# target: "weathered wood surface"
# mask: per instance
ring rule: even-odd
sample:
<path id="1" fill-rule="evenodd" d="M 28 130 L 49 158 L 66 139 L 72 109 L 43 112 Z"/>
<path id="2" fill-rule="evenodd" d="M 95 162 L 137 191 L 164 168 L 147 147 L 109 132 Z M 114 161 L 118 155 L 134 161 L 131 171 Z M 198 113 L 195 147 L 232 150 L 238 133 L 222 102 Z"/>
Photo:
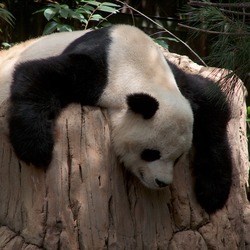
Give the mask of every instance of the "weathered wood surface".
<path id="1" fill-rule="evenodd" d="M 183 159 L 175 168 L 175 182 L 164 191 L 156 191 L 145 188 L 129 173 L 119 164 L 112 149 L 108 120 L 105 111 L 95 108 L 81 107 L 77 105 L 72 105 L 63 112 L 57 122 L 56 139 L 53 161 L 49 168 L 45 171 L 31 166 L 27 166 L 16 158 L 8 141 L 7 134 L 6 112 L 8 104 L 8 95 L 0 107 L 0 249 L 9 250 L 30 249 L 61 249 L 65 250 L 88 249 L 165 249 L 175 250 L 214 249 L 237 250 L 250 249 L 250 207 L 246 197 L 245 186 L 247 182 L 248 162 L 245 121 L 246 116 L 243 91 L 239 88 L 232 101 L 233 109 L 233 118 L 230 123 L 228 129 L 234 159 L 233 185 L 228 202 L 224 209 L 209 217 L 200 207 L 197 203 L 192 189 L 192 177 L 189 159 Z M 188 58 L 175 55 L 171 55 L 172 60 L 181 65 L 186 70 L 207 75 L 211 73 L 211 69 L 201 67 L 191 62 Z"/>

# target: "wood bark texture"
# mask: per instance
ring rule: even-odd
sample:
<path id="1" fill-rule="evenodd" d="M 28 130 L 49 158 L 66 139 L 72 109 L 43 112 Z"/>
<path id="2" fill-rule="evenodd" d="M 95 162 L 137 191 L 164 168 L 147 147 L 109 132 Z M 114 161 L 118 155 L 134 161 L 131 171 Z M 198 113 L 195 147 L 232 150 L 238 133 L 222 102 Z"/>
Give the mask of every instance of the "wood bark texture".
<path id="1" fill-rule="evenodd" d="M 54 150 L 53 161 L 47 170 L 39 169 L 25 164 L 17 159 L 8 140 L 7 117 L 8 97 L 1 103 L 0 110 L 0 249 L 9 250 L 27 249 L 31 250 L 44 249 L 61 249 L 66 250 L 87 249 L 138 249 L 203 250 L 210 249 L 241 250 L 250 249 L 250 207 L 246 195 L 245 187 L 248 176 L 248 156 L 245 121 L 246 117 L 244 98 L 244 89 L 239 81 L 239 88 L 231 98 L 233 116 L 228 128 L 228 132 L 233 155 L 233 185 L 229 199 L 225 207 L 212 216 L 208 216 L 197 203 L 193 191 L 192 164 L 191 155 L 178 163 L 175 169 L 174 183 L 163 191 L 148 190 L 119 163 L 112 149 L 109 124 L 105 111 L 98 108 L 83 107 L 75 104 L 64 110 L 57 122 L 55 135 L 56 141 Z M 191 61 L 186 57 L 167 53 L 168 58 L 177 64 L 188 72 L 201 74 L 217 80 L 221 74 L 219 70 L 199 66 Z"/>

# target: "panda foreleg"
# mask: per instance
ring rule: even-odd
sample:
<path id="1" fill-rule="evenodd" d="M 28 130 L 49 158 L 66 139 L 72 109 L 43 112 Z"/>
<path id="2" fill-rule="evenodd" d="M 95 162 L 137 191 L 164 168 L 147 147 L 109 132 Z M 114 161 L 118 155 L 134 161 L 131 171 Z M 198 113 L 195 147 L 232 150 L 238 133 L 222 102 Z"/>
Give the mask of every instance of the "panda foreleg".
<path id="1" fill-rule="evenodd" d="M 54 121 L 61 109 L 61 104 L 56 91 L 57 87 L 53 86 L 56 80 L 60 81 L 58 74 L 58 67 L 52 63 L 48 65 L 42 61 L 31 61 L 33 62 L 24 63 L 17 66 L 14 73 L 13 82 L 11 88 L 9 116 L 9 138 L 12 145 L 17 156 L 26 163 L 38 166 L 47 166 L 51 162 L 53 146 L 54 145 L 53 134 Z"/>
<path id="2" fill-rule="evenodd" d="M 29 102 L 16 102 L 12 103 L 9 114 L 9 137 L 12 144 L 15 152 L 18 157 L 25 162 L 29 164 L 30 163 L 37 166 L 47 166 L 51 162 L 54 143 L 53 134 L 54 120 L 49 118 L 50 114 L 50 110 L 44 110 L 42 105 L 36 104 Z"/>
<path id="3" fill-rule="evenodd" d="M 92 74 L 96 67 L 95 62 L 87 56 L 83 55 L 66 54 L 56 57 L 43 60 L 30 61 L 21 64 L 16 67 L 11 90 L 9 116 L 9 137 L 15 152 L 19 158 L 27 163 L 31 163 L 37 166 L 47 166 L 51 162 L 54 143 L 54 128 L 55 120 L 62 109 L 72 102 L 80 103 L 84 105 L 95 105 L 98 100 L 101 88 L 96 88 L 96 82 L 101 82 L 97 74 Z"/>

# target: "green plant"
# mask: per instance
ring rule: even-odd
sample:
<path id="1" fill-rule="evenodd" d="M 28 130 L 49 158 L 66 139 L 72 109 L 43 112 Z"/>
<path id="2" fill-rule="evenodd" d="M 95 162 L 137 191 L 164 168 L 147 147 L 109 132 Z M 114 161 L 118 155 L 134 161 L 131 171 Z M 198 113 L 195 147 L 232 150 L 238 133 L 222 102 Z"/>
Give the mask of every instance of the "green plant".
<path id="1" fill-rule="evenodd" d="M 153 38 L 154 42 L 155 42 L 161 46 L 167 49 L 169 49 L 169 45 L 168 45 L 167 41 L 170 41 L 179 42 L 177 39 L 169 37 L 163 36 L 159 36 L 161 37 Z"/>
<path id="2" fill-rule="evenodd" d="M 15 20 L 15 17 L 7 10 L 5 5 L 0 3 L 0 41 L 0 50 L 3 49 L 7 49 L 11 47 L 11 45 L 7 42 L 8 40 L 10 28 L 13 28 Z"/>
<path id="3" fill-rule="evenodd" d="M 198 54 L 185 42 L 177 36 L 171 32 L 167 29 L 163 27 L 163 25 L 154 20 L 148 16 L 144 14 L 125 2 L 120 0 L 113 0 L 116 2 L 123 5 L 126 9 L 127 7 L 133 14 L 133 12 L 139 15 L 144 18 L 148 21 L 155 25 L 159 28 L 164 32 L 169 35 L 171 36 L 163 39 L 157 39 L 156 37 L 155 41 L 164 47 L 168 48 L 168 44 L 167 46 L 166 40 L 178 41 L 179 42 L 187 48 L 204 66 L 208 66 L 206 64 Z M 164 39 L 165 41 L 163 41 Z"/>
<path id="4" fill-rule="evenodd" d="M 98 22 L 97 25 L 104 24 L 103 22 L 106 21 L 106 17 L 103 16 L 103 13 L 110 15 L 117 13 L 120 6 L 116 4 L 108 2 L 100 2 L 96 1 L 80 0 L 77 4 L 76 8 L 71 8 L 65 4 L 50 4 L 45 8 L 34 13 L 44 12 L 43 13 L 48 22 L 44 29 L 44 34 L 48 34 L 52 33 L 56 31 L 60 32 L 65 31 L 71 31 L 79 29 L 85 29 L 89 28 L 91 22 Z"/>
<path id="5" fill-rule="evenodd" d="M 1 45 L 0 49 L 2 49 L 6 50 L 12 47 L 14 45 L 6 42 L 2 42 Z"/>
<path id="6" fill-rule="evenodd" d="M 212 3 L 208 0 L 201 1 L 191 1 L 183 12 L 183 17 L 186 21 L 186 24 L 180 24 L 180 25 L 189 29 L 193 32 L 193 36 L 201 33 L 206 34 L 210 40 L 209 47 L 209 55 L 206 59 L 209 65 L 217 67 L 230 69 L 247 84 L 249 80 L 250 56 L 250 24 L 249 20 L 250 12 L 250 0 L 245 0 L 245 2 L 241 2 L 234 0 L 228 0 L 228 3 L 220 1 L 216 3 Z"/>
<path id="7" fill-rule="evenodd" d="M 5 9 L 3 4 L 0 4 L 0 19 L 5 22 L 11 26 L 15 25 L 14 24 L 14 21 L 15 19 L 13 15 L 7 10 Z M 0 32 L 3 32 L 2 28 L 0 26 Z"/>

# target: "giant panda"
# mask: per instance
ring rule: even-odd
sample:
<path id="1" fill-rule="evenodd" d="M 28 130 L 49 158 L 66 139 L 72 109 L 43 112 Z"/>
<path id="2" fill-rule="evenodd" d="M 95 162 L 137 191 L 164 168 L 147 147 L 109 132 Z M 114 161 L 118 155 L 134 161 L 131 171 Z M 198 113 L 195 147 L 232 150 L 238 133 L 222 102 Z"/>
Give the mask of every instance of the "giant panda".
<path id="1" fill-rule="evenodd" d="M 71 103 L 79 103 L 83 105 L 98 106 L 107 110 L 110 122 L 113 147 L 117 155 L 126 168 L 132 172 L 147 187 L 153 189 L 162 189 L 173 181 L 173 170 L 179 159 L 188 153 L 193 145 L 195 150 L 194 161 L 194 187 L 197 199 L 201 206 L 209 213 L 213 213 L 224 206 L 228 198 L 232 181 L 232 162 L 230 149 L 227 136 L 227 125 L 230 119 L 230 109 L 226 98 L 218 85 L 209 80 L 196 75 L 189 75 L 170 62 L 166 60 L 158 47 L 149 37 L 140 30 L 134 27 L 126 25 L 117 25 L 106 28 L 89 31 L 77 31 L 69 33 L 56 33 L 33 40 L 17 51 L 14 61 L 1 74 L 1 86 L 9 86 L 10 103 L 8 113 L 9 138 L 16 154 L 22 161 L 40 167 L 46 167 L 50 164 L 53 154 L 55 121 L 62 109 Z"/>

